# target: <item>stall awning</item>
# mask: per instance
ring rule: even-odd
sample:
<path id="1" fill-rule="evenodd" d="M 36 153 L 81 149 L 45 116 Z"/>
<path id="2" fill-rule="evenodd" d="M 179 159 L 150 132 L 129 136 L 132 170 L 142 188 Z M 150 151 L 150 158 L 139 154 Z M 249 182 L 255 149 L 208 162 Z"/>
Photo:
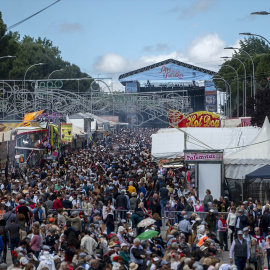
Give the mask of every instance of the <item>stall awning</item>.
<path id="1" fill-rule="evenodd" d="M 270 165 L 266 165 L 246 175 L 245 177 L 247 180 L 260 178 L 262 179 L 269 178 L 270 180 Z"/>

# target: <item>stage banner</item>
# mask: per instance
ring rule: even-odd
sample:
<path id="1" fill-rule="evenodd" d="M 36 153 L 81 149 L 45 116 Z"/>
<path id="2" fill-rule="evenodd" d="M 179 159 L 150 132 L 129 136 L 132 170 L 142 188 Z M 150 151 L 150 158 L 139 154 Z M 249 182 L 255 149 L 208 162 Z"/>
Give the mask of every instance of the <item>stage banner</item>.
<path id="1" fill-rule="evenodd" d="M 8 143 L 7 141 L 5 142 L 1 142 L 0 145 L 0 169 L 5 169 L 7 160 L 8 151 L 7 147 Z"/>
<path id="2" fill-rule="evenodd" d="M 144 80 L 146 81 L 150 79 L 157 81 L 176 81 L 180 82 L 205 81 L 209 81 L 212 79 L 212 75 L 210 75 L 201 71 L 194 70 L 187 67 L 181 66 L 173 63 L 169 63 L 161 66 L 156 67 L 149 70 L 146 70 L 136 74 L 133 74 L 127 77 L 120 79 L 120 82 L 125 82 L 129 83 L 129 81 L 140 81 Z M 136 88 L 135 85 L 128 84 L 126 88 L 126 92 L 136 92 Z"/>
<path id="3" fill-rule="evenodd" d="M 184 128 L 187 127 L 220 127 L 220 119 L 219 115 L 216 114 L 211 112 L 205 111 L 201 111 L 192 113 L 186 116 L 182 113 L 176 110 L 170 110 L 168 113 L 168 117 L 170 124 L 174 127 Z"/>
<path id="4" fill-rule="evenodd" d="M 61 142 L 64 143 L 71 143 L 72 141 L 73 136 L 72 131 L 72 124 L 61 124 Z"/>

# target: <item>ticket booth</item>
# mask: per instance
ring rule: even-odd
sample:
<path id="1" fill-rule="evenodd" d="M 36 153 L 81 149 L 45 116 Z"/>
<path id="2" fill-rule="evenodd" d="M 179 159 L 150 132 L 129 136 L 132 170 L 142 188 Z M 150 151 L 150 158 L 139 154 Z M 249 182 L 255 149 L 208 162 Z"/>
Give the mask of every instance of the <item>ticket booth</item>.
<path id="1" fill-rule="evenodd" d="M 223 150 L 213 150 L 209 151 L 201 150 L 184 150 L 184 157 L 185 163 L 187 168 L 194 171 L 194 185 L 198 192 L 198 196 L 201 201 L 204 198 L 206 189 L 210 189 L 212 194 L 213 198 L 219 199 L 219 198 L 223 192 L 223 160 Z"/>

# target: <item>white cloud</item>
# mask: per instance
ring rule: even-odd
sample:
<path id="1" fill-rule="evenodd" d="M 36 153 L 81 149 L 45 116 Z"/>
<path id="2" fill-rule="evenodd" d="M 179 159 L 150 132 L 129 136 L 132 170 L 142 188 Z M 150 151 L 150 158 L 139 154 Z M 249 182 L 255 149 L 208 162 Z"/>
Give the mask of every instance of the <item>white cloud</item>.
<path id="1" fill-rule="evenodd" d="M 80 31 L 84 28 L 83 27 L 80 23 L 74 23 L 64 22 L 59 25 L 59 31 L 63 33 L 72 33 Z"/>
<path id="2" fill-rule="evenodd" d="M 194 2 L 189 6 L 185 8 L 184 7 L 180 7 L 179 5 L 168 11 L 170 13 L 179 13 L 179 15 L 178 19 L 181 20 L 190 19 L 194 18 L 197 14 L 204 13 L 208 12 L 214 6 L 215 2 L 214 0 L 198 0 Z"/>
<path id="3" fill-rule="evenodd" d="M 113 77 L 114 84 L 114 88 L 118 89 L 120 85 L 117 77 L 121 74 L 156 63 L 168 59 L 173 59 L 215 71 L 218 71 L 219 65 L 223 63 L 221 56 L 232 56 L 233 50 L 224 50 L 224 47 L 228 46 L 239 47 L 239 40 L 236 40 L 234 44 L 230 45 L 226 44 L 216 33 L 209 33 L 209 34 L 195 38 L 188 47 L 186 51 L 177 50 L 167 54 L 145 55 L 135 60 L 122 58 L 122 56 L 114 53 L 108 53 L 100 57 L 95 64 L 94 67 L 95 72 L 103 74 L 110 73 L 109 75 Z"/>

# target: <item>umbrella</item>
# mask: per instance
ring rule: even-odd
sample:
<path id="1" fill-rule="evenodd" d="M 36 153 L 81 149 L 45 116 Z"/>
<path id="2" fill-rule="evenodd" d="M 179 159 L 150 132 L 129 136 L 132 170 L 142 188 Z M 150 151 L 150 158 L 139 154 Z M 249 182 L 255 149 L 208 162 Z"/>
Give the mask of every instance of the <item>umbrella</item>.
<path id="1" fill-rule="evenodd" d="M 139 222 L 137 226 L 138 227 L 146 227 L 155 223 L 157 221 L 151 218 L 146 218 L 148 219 L 145 219 Z"/>
<path id="2" fill-rule="evenodd" d="M 143 240 L 147 240 L 158 235 L 160 233 L 157 231 L 149 230 L 144 232 L 138 236 L 137 237 L 138 239 Z"/>

